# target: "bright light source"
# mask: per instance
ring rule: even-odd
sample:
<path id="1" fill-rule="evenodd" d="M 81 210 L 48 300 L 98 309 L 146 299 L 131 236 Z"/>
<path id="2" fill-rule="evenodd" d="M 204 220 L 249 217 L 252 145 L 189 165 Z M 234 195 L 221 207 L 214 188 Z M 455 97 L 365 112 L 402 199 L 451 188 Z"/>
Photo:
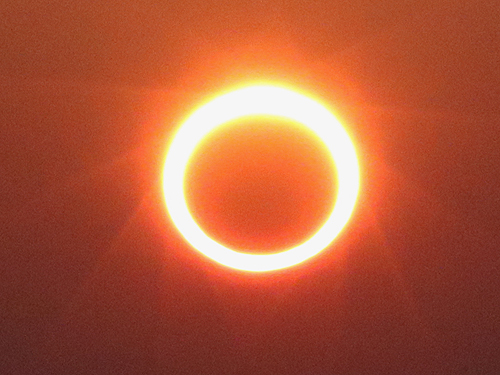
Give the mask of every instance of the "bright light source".
<path id="1" fill-rule="evenodd" d="M 312 99 L 291 90 L 274 86 L 261 85 L 243 88 L 218 97 L 197 109 L 182 125 L 175 136 L 168 151 L 164 168 L 163 187 L 167 209 L 176 227 L 188 242 L 197 250 L 218 263 L 240 270 L 259 272 L 281 269 L 295 265 L 319 253 L 333 241 L 348 221 L 355 205 L 359 189 L 359 168 L 355 149 L 348 135 L 339 122 L 325 107 Z M 312 236 L 300 245 L 272 254 L 253 254 L 236 251 L 222 245 L 206 235 L 196 222 L 189 210 L 184 193 L 186 169 L 197 146 L 207 135 L 217 127 L 244 116 L 276 116 L 299 122 L 317 134 L 327 147 L 336 167 L 338 183 L 337 198 L 329 217 Z"/>

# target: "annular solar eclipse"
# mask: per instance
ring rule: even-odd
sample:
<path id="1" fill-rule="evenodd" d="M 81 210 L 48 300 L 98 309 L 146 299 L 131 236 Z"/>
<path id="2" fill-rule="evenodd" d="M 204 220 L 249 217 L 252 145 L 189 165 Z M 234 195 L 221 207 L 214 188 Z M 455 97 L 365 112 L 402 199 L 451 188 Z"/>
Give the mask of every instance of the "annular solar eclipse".
<path id="1" fill-rule="evenodd" d="M 167 210 L 176 228 L 192 247 L 214 261 L 226 266 L 243 271 L 260 272 L 278 270 L 296 265 L 319 253 L 331 244 L 347 223 L 352 214 L 357 199 L 360 181 L 358 160 L 354 146 L 349 136 L 341 124 L 327 108 L 310 97 L 283 87 L 268 85 L 257 85 L 244 87 L 217 97 L 195 110 L 181 125 L 174 137 L 167 152 L 163 173 L 163 191 Z M 336 198 L 328 218 L 306 241 L 294 247 L 270 254 L 252 254 L 248 252 L 236 251 L 221 244 L 206 234 L 193 217 L 189 209 L 185 195 L 187 167 L 198 145 L 212 131 L 222 125 L 247 116 L 274 116 L 300 123 L 316 134 L 326 146 L 333 161 L 338 184 Z"/>

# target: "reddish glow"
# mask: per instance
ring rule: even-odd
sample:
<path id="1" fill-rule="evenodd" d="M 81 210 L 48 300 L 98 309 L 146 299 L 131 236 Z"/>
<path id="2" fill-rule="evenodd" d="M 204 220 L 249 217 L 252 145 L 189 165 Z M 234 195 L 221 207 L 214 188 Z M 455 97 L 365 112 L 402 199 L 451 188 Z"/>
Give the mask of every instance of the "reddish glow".
<path id="1" fill-rule="evenodd" d="M 218 97 L 197 109 L 182 125 L 175 136 L 168 152 L 164 168 L 163 187 L 166 206 L 175 226 L 184 237 L 194 248 L 218 263 L 240 270 L 259 272 L 277 270 L 295 265 L 319 253 L 335 239 L 350 218 L 355 205 L 359 189 L 359 168 L 355 149 L 348 135 L 339 122 L 325 107 L 305 95 L 280 87 L 264 85 L 243 88 Z M 207 235 L 195 221 L 189 210 L 184 193 L 186 170 L 190 160 L 200 142 L 213 130 L 228 122 L 246 116 L 275 116 L 294 121 L 302 124 L 317 135 L 325 144 L 335 165 L 338 179 L 337 201 L 332 205 L 331 213 L 328 218 L 314 234 L 300 245 L 271 254 L 253 254 L 236 251 L 222 245 Z"/>

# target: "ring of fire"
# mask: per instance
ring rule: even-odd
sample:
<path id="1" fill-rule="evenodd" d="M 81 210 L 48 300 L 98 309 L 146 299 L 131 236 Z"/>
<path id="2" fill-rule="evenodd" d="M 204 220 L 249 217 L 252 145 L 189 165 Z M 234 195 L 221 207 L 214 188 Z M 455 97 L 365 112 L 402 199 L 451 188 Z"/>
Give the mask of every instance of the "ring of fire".
<path id="1" fill-rule="evenodd" d="M 277 270 L 298 264 L 322 251 L 337 237 L 351 216 L 359 192 L 359 167 L 355 148 L 348 135 L 338 120 L 322 105 L 308 97 L 285 88 L 266 85 L 246 87 L 217 97 L 192 113 L 182 125 L 175 135 L 167 153 L 163 174 L 163 189 L 166 206 L 173 223 L 181 234 L 195 249 L 218 263 L 239 270 L 258 272 Z M 222 245 L 205 234 L 190 213 L 185 196 L 185 178 L 187 166 L 199 143 L 214 129 L 230 121 L 245 116 L 275 116 L 295 121 L 304 125 L 318 136 L 324 142 L 335 165 L 338 181 L 337 196 L 329 217 L 311 237 L 299 245 L 273 254 L 253 254 L 235 251 Z"/>

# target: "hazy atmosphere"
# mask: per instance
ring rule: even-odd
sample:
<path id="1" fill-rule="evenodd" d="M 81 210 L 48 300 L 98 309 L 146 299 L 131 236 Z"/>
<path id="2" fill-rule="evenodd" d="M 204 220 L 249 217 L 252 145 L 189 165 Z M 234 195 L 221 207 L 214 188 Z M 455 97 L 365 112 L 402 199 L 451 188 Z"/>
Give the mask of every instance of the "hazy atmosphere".
<path id="1" fill-rule="evenodd" d="M 373 374 L 499 374 L 500 370 L 500 7 L 495 1 L 337 1 L 333 0 L 247 1 L 33 1 L 3 1 L 0 8 L 0 368 L 1 374 L 277 374 L 296 375 Z M 255 81 L 282 84 L 307 92 L 328 105 L 350 134 L 358 152 L 362 187 L 352 218 L 340 236 L 321 254 L 293 268 L 262 274 L 238 272 L 212 262 L 193 250 L 175 229 L 167 214 L 162 194 L 162 170 L 168 146 L 177 127 L 196 106 L 220 93 Z M 242 136 L 236 145 L 222 139 L 219 154 L 207 146 L 196 175 L 200 219 L 231 241 L 272 250 L 274 242 L 289 245 L 301 240 L 325 216 L 324 203 L 334 199 L 334 179 L 323 170 L 322 150 L 296 132 L 272 141 L 282 149 L 267 149 L 257 133 Z M 233 190 L 232 170 L 264 163 L 267 158 L 274 163 L 267 179 L 244 177 Z M 218 173 L 223 177 L 215 187 L 203 179 Z M 226 161 L 239 150 L 238 163 Z M 266 212 L 253 210 L 265 201 Z M 292 169 L 292 160 L 304 168 Z"/>

